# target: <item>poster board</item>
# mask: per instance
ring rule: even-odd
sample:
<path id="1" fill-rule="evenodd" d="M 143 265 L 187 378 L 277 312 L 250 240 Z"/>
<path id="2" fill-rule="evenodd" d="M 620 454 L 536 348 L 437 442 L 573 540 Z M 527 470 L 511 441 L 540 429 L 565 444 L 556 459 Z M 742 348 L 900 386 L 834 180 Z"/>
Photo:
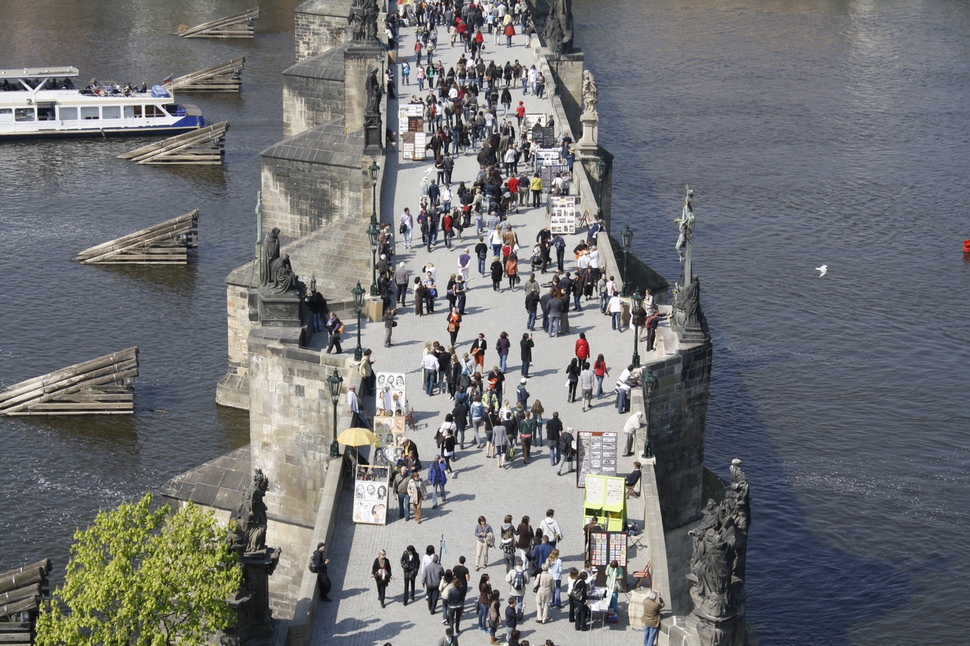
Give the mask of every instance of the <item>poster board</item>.
<path id="1" fill-rule="evenodd" d="M 527 131 L 531 131 L 535 125 L 545 126 L 547 122 L 547 115 L 544 113 L 527 113 L 524 118 L 522 128 Z"/>
<path id="2" fill-rule="evenodd" d="M 353 522 L 361 524 L 368 524 L 385 525 L 387 520 L 390 468 L 386 466 L 366 465 L 356 465 L 353 506 Z"/>
<path id="3" fill-rule="evenodd" d="M 556 176 L 560 174 L 568 171 L 568 165 L 557 161 L 553 163 L 548 163 L 537 161 L 536 170 L 539 174 L 543 182 L 543 193 L 550 193 L 552 188 L 552 183 Z"/>
<path id="4" fill-rule="evenodd" d="M 606 583 L 606 576 L 605 569 L 613 560 L 617 561 L 621 571 L 621 580 L 626 577 L 628 536 L 626 532 L 595 531 L 590 533 L 586 557 L 590 566 L 596 569 L 594 580 L 595 587 L 604 587 Z"/>
<path id="5" fill-rule="evenodd" d="M 531 139 L 535 148 L 551 148 L 557 145 L 554 127 L 546 127 L 542 124 L 536 123 L 529 131 L 531 135 Z"/>
<path id="6" fill-rule="evenodd" d="M 624 531 L 626 525 L 626 498 L 625 479 L 621 477 L 588 474 L 585 478 L 585 487 L 583 508 L 584 523 L 588 523 L 595 515 L 608 532 Z"/>
<path id="7" fill-rule="evenodd" d="M 420 132 L 414 132 L 414 140 L 413 159 L 416 161 L 424 161 L 427 157 L 426 144 L 427 146 L 427 134 L 422 131 Z"/>
<path id="8" fill-rule="evenodd" d="M 615 476 L 617 472 L 619 433 L 614 431 L 578 431 L 577 436 L 577 487 L 581 488 L 585 487 L 586 475 L 596 475 Z"/>
<path id="9" fill-rule="evenodd" d="M 405 373 L 375 372 L 377 394 L 375 405 L 378 416 L 384 412 L 404 415 L 407 409 L 406 392 L 406 378 Z"/>
<path id="10" fill-rule="evenodd" d="M 549 203 L 550 207 L 550 230 L 553 235 L 558 234 L 575 234 L 576 228 L 576 196 L 559 196 L 555 197 L 550 197 Z"/>
<path id="11" fill-rule="evenodd" d="M 374 431 L 380 441 L 380 447 L 377 451 L 383 454 L 383 461 L 387 464 L 395 465 L 398 459 L 403 458 L 403 445 L 406 438 L 406 423 L 404 415 L 377 415 L 374 419 Z M 375 458 L 375 464 L 379 463 Z"/>
<path id="12" fill-rule="evenodd" d="M 399 106 L 398 119 L 398 129 L 400 134 L 401 148 L 401 158 L 407 160 L 421 160 L 425 159 L 424 147 L 426 140 L 424 136 L 424 107 L 423 103 L 412 103 Z M 418 139 L 421 134 L 421 152 L 417 154 Z"/>

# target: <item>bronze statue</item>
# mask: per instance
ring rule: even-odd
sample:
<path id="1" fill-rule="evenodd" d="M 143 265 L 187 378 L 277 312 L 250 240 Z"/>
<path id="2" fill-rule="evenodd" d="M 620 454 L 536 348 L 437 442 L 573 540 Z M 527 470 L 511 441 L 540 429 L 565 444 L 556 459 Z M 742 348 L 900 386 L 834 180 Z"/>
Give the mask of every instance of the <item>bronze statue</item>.
<path id="1" fill-rule="evenodd" d="M 688 186 L 681 217 L 675 220 L 679 227 L 679 236 L 674 248 L 677 250 L 680 262 L 684 263 L 690 253 L 690 246 L 695 220 L 692 206 L 693 190 Z"/>
<path id="2" fill-rule="evenodd" d="M 571 11 L 571 0 L 549 0 L 549 12 L 543 34 L 547 47 L 555 53 L 567 54 L 572 52 L 573 36 L 573 19 Z"/>
<path id="3" fill-rule="evenodd" d="M 272 280 L 268 286 L 273 292 L 280 293 L 299 290 L 299 284 L 297 276 L 292 269 L 288 254 L 284 254 L 273 262 L 271 268 Z"/>
<path id="4" fill-rule="evenodd" d="M 279 237 L 280 229 L 275 227 L 265 235 L 261 246 L 259 262 L 259 285 L 264 286 L 273 283 L 272 264 L 280 256 L 280 246 Z"/>
<path id="5" fill-rule="evenodd" d="M 383 87 L 378 77 L 379 70 L 375 67 L 369 75 L 366 83 L 367 97 L 367 102 L 365 111 L 365 115 L 369 115 L 380 114 L 380 101 L 383 94 Z"/>
<path id="6" fill-rule="evenodd" d="M 354 0 L 348 18 L 349 25 L 351 30 L 352 38 L 353 42 L 377 42 L 377 21 L 379 10 L 376 0 Z"/>

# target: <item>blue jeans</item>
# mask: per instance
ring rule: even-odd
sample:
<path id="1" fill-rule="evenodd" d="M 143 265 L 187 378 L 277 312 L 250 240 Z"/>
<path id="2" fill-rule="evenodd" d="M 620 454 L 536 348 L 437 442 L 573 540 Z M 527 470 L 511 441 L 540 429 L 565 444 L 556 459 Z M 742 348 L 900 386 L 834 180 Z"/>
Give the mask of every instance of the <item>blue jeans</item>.
<path id="1" fill-rule="evenodd" d="M 601 313 L 606 314 L 606 307 L 608 299 L 605 293 L 600 293 L 600 309 Z"/>
<path id="2" fill-rule="evenodd" d="M 550 317 L 549 322 L 549 335 L 552 337 L 557 337 L 560 333 L 561 320 L 559 316 L 555 317 Z"/>
<path id="3" fill-rule="evenodd" d="M 621 312 L 613 312 L 612 315 L 612 330 L 621 330 Z"/>
<path id="4" fill-rule="evenodd" d="M 319 332 L 323 330 L 323 313 L 313 313 L 312 316 L 313 332 Z"/>
<path id="5" fill-rule="evenodd" d="M 488 604 L 483 604 L 479 607 L 478 616 L 478 623 L 480 631 L 488 631 L 487 621 L 489 610 Z"/>
<path id="6" fill-rule="evenodd" d="M 437 370 L 433 370 L 425 369 L 425 380 L 424 387 L 426 394 L 431 395 L 434 388 L 437 375 Z"/>
<path id="7" fill-rule="evenodd" d="M 552 606 L 557 607 L 561 606 L 561 580 L 556 580 L 554 589 L 553 594 Z"/>
<path id="8" fill-rule="evenodd" d="M 623 388 L 617 388 L 617 407 L 620 414 L 624 413 L 628 411 L 628 403 L 629 391 Z"/>
<path id="9" fill-rule="evenodd" d="M 597 398 L 601 398 L 603 394 L 602 386 L 604 378 L 604 376 L 595 376 L 597 384 L 596 395 Z"/>
<path id="10" fill-rule="evenodd" d="M 520 623 L 523 619 L 524 603 L 524 595 L 514 597 L 516 600 L 516 611 L 518 620 Z"/>
<path id="11" fill-rule="evenodd" d="M 556 466 L 561 458 L 561 454 L 558 442 L 556 442 L 554 446 L 548 446 L 548 440 L 547 445 L 549 449 L 549 454 L 550 462 L 551 466 Z"/>
<path id="12" fill-rule="evenodd" d="M 537 317 L 537 312 L 528 312 L 527 325 L 527 329 L 531 331 L 535 329 L 535 325 Z"/>
<path id="13" fill-rule="evenodd" d="M 578 291 L 574 293 L 574 309 L 577 311 L 582 311 L 581 302 L 581 293 Z"/>
<path id="14" fill-rule="evenodd" d="M 444 484 L 438 483 L 433 484 L 433 498 L 432 502 L 433 506 L 437 506 L 439 491 L 442 499 L 442 503 L 446 501 L 446 493 L 444 488 Z"/>
<path id="15" fill-rule="evenodd" d="M 644 628 L 644 640 L 643 642 L 644 646 L 654 646 L 659 631 L 659 627 L 648 627 L 650 626 Z"/>
<path id="16" fill-rule="evenodd" d="M 480 275 L 484 276 L 485 274 L 485 267 L 486 263 L 484 258 L 479 258 L 478 261 L 478 270 L 480 274 Z"/>
<path id="17" fill-rule="evenodd" d="M 521 369 L 521 373 L 522 377 L 528 378 L 529 374 L 528 374 L 530 363 L 531 362 L 523 362 L 522 365 Z"/>
<path id="18" fill-rule="evenodd" d="M 406 494 L 398 494 L 399 509 L 400 515 L 399 517 L 409 519 L 410 517 L 410 498 L 409 494 L 405 493 Z"/>
<path id="19" fill-rule="evenodd" d="M 508 353 L 504 354 L 499 354 L 499 367 L 501 372 L 503 373 L 507 372 L 507 363 Z"/>

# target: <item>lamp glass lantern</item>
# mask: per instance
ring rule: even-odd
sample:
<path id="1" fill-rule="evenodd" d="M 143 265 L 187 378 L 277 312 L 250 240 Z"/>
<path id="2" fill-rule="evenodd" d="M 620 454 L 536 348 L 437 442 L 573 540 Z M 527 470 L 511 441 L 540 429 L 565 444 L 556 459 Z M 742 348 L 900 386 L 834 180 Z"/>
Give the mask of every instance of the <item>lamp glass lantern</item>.
<path id="1" fill-rule="evenodd" d="M 638 352 L 640 312 L 643 304 L 644 298 L 643 294 L 634 290 L 632 295 L 634 332 L 634 349 L 632 359 L 632 363 L 635 368 L 640 366 L 640 357 Z"/>
<path id="2" fill-rule="evenodd" d="M 652 399 L 659 381 L 649 366 L 643 370 L 641 377 L 641 386 L 646 408 L 646 419 L 645 438 L 644 445 L 641 457 L 645 459 L 653 458 L 653 452 L 651 438 L 651 417 Z"/>
<path id="3" fill-rule="evenodd" d="M 336 368 L 335 368 L 332 375 L 327 378 L 327 381 L 333 407 L 333 439 L 330 448 L 330 457 L 335 458 L 339 457 L 339 446 L 336 439 L 337 435 L 337 408 L 339 401 L 340 393 L 343 380 L 340 376 Z"/>
<path id="4" fill-rule="evenodd" d="M 624 298 L 630 295 L 630 282 L 628 272 L 628 258 L 630 249 L 632 244 L 633 234 L 628 225 L 626 225 L 621 235 L 622 244 L 624 252 L 623 294 Z"/>
<path id="5" fill-rule="evenodd" d="M 378 247 L 380 231 L 377 226 L 376 220 L 372 216 L 372 220 L 370 226 L 366 232 L 369 237 L 372 254 L 372 281 L 370 289 L 371 296 L 378 296 L 378 288 L 376 284 L 376 256 Z"/>
<path id="6" fill-rule="evenodd" d="M 354 305 L 357 317 L 357 344 L 354 355 L 354 361 L 360 361 L 363 356 L 363 352 L 361 344 L 361 314 L 363 307 L 363 303 L 365 291 L 361 286 L 358 280 L 356 287 L 350 290 L 354 298 Z"/>

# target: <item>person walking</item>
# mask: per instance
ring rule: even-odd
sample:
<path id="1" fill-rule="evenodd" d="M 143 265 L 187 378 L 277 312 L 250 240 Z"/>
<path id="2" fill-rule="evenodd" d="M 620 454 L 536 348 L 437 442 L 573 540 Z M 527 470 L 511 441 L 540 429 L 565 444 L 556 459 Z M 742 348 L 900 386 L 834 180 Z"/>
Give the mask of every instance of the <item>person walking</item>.
<path id="1" fill-rule="evenodd" d="M 523 453 L 523 461 L 525 465 L 529 464 L 535 424 L 531 416 L 531 411 L 526 410 L 522 421 L 520 422 L 518 431 Z"/>
<path id="2" fill-rule="evenodd" d="M 554 581 L 550 571 L 549 563 L 543 563 L 536 578 L 536 582 L 533 589 L 536 593 L 537 622 L 544 624 L 548 622 L 548 613 L 549 607 L 552 601 L 554 586 Z"/>
<path id="3" fill-rule="evenodd" d="M 501 290 L 501 282 L 504 270 L 503 264 L 500 258 L 496 256 L 490 266 L 490 270 L 493 287 L 493 291 L 500 292 Z"/>
<path id="4" fill-rule="evenodd" d="M 588 574 L 584 571 L 579 574 L 579 578 L 573 586 L 570 596 L 570 600 L 571 604 L 575 604 L 575 631 L 589 631 L 587 623 L 589 614 L 588 601 L 588 597 L 589 591 L 587 582 Z"/>
<path id="5" fill-rule="evenodd" d="M 459 646 L 459 644 L 456 631 L 451 627 L 447 627 L 445 630 L 445 635 L 438 640 L 437 646 Z"/>
<path id="6" fill-rule="evenodd" d="M 573 428 L 568 427 L 560 436 L 560 450 L 562 454 L 562 459 L 558 471 L 558 475 L 562 475 L 563 466 L 568 466 L 568 472 L 572 472 L 572 461 L 575 454 Z"/>
<path id="7" fill-rule="evenodd" d="M 529 378 L 529 368 L 532 362 L 532 351 L 534 344 L 533 335 L 526 331 L 520 341 L 521 365 L 521 374 L 523 379 Z M 534 324 L 535 312 L 533 309 L 532 318 Z M 536 305 L 539 299 L 536 298 Z"/>
<path id="8" fill-rule="evenodd" d="M 408 492 L 408 488 L 411 478 L 409 473 L 407 467 L 402 465 L 399 471 L 394 474 L 391 480 L 390 485 L 391 489 L 397 494 L 399 506 L 399 517 L 409 521 L 410 519 L 410 498 Z"/>
<path id="9" fill-rule="evenodd" d="M 492 593 L 492 588 L 489 574 L 482 573 L 478 586 L 479 594 L 476 605 L 476 611 L 478 619 L 479 630 L 484 633 L 488 633 L 488 614 L 489 604 Z"/>
<path id="10" fill-rule="evenodd" d="M 430 614 L 436 614 L 437 604 L 440 594 L 439 586 L 444 577 L 444 569 L 438 562 L 438 556 L 434 553 L 431 557 L 431 562 L 426 566 L 422 575 L 422 584 L 425 588 L 427 601 Z"/>
<path id="11" fill-rule="evenodd" d="M 490 547 L 494 545 L 494 534 L 492 528 L 487 522 L 485 516 L 479 516 L 474 531 L 476 543 L 475 571 L 488 567 L 488 552 Z"/>
<path id="12" fill-rule="evenodd" d="M 413 472 L 407 488 L 410 501 L 415 505 L 415 518 L 418 525 L 422 520 L 422 504 L 426 496 L 426 487 L 418 471 Z"/>
<path id="13" fill-rule="evenodd" d="M 502 331 L 496 343 L 496 350 L 499 357 L 499 370 L 503 373 L 507 373 L 507 364 L 508 356 L 510 351 L 511 345 L 507 332 Z"/>
<path id="14" fill-rule="evenodd" d="M 533 208 L 539 208 L 541 201 L 541 196 L 543 188 L 543 183 L 538 172 L 534 174 L 534 175 L 529 184 L 532 196 Z"/>
<path id="15" fill-rule="evenodd" d="M 503 421 L 493 424 L 493 437 L 494 453 L 497 459 L 498 468 L 505 468 L 506 464 L 507 452 L 510 446 L 510 442 L 508 434 L 508 430 Z"/>
<path id="16" fill-rule="evenodd" d="M 496 636 L 497 630 L 501 620 L 501 603 L 500 592 L 497 590 L 493 590 L 489 598 L 487 621 L 487 625 L 490 638 L 490 645 L 497 645 L 499 642 Z"/>
<path id="17" fill-rule="evenodd" d="M 562 606 L 561 593 L 561 588 L 563 569 L 562 560 L 558 549 L 554 549 L 550 555 L 548 561 L 549 567 L 549 571 L 554 582 L 553 596 L 552 603 L 552 607 L 559 608 Z"/>
<path id="18" fill-rule="evenodd" d="M 577 358 L 572 358 L 565 371 L 566 372 L 568 392 L 567 398 L 567 402 L 571 403 L 575 401 L 579 377 L 581 370 Z"/>
<path id="19" fill-rule="evenodd" d="M 612 329 L 622 332 L 622 323 L 621 319 L 623 308 L 622 300 L 617 292 L 614 292 L 609 301 L 606 309 L 612 318 Z"/>
<path id="20" fill-rule="evenodd" d="M 583 404 L 583 412 L 592 408 L 592 404 L 593 392 L 595 384 L 595 375 L 588 362 L 583 362 L 583 368 L 579 376 L 579 387 Z"/>
<path id="21" fill-rule="evenodd" d="M 410 272 L 407 270 L 404 262 L 400 262 L 394 273 L 394 280 L 396 288 L 396 304 L 400 306 L 406 306 L 406 299 L 408 284 L 410 280 Z"/>
<path id="22" fill-rule="evenodd" d="M 602 398 L 603 394 L 603 390 L 602 385 L 605 377 L 609 375 L 609 371 L 603 354 L 599 354 L 593 364 L 593 370 L 596 381 L 596 393 L 595 395 L 597 399 Z"/>
<path id="23" fill-rule="evenodd" d="M 450 345 L 455 346 L 456 344 L 457 336 L 461 326 L 462 318 L 457 306 L 453 306 L 447 320 L 447 330 L 450 336 Z"/>
<path id="24" fill-rule="evenodd" d="M 526 570 L 523 559 L 516 556 L 514 568 L 508 572 L 505 579 L 509 586 L 509 606 L 514 608 L 516 624 L 524 620 L 524 598 L 526 587 L 530 579 L 529 574 Z M 508 618 L 508 609 L 506 613 Z M 516 628 L 513 625 L 511 629 Z"/>
<path id="25" fill-rule="evenodd" d="M 487 448 L 491 440 L 484 440 L 483 436 L 479 433 L 484 429 L 486 418 L 486 409 L 481 400 L 481 395 L 476 395 L 474 400 L 471 405 L 469 414 L 474 436 L 474 443 L 478 449 Z M 486 449 L 486 458 L 492 457 Z"/>
<path id="26" fill-rule="evenodd" d="M 396 309 L 387 308 L 383 315 L 383 319 L 385 330 L 385 338 L 384 347 L 392 347 L 392 332 L 397 323 L 395 320 Z"/>
<path id="27" fill-rule="evenodd" d="M 585 334 L 581 332 L 575 344 L 575 357 L 581 362 L 586 362 L 590 357 L 590 347 Z"/>
<path id="28" fill-rule="evenodd" d="M 661 622 L 660 610 L 665 607 L 664 601 L 656 590 L 651 589 L 647 593 L 644 599 L 643 605 L 644 638 L 643 642 L 644 646 L 654 646 L 660 630 Z"/>
<path id="29" fill-rule="evenodd" d="M 413 545 L 408 545 L 401 557 L 400 563 L 404 580 L 404 596 L 403 605 L 407 606 L 409 602 L 413 602 L 415 595 L 415 580 L 418 574 L 420 565 L 420 560 Z"/>
<path id="30" fill-rule="evenodd" d="M 562 538 L 562 531 L 558 522 L 554 517 L 555 511 L 551 508 L 547 510 L 545 519 L 540 523 L 539 528 L 543 535 L 547 538 L 551 548 L 555 549 L 556 545 Z"/>
<path id="31" fill-rule="evenodd" d="M 386 558 L 386 551 L 381 549 L 378 556 L 374 561 L 372 567 L 372 576 L 376 582 L 378 598 L 383 609 L 385 606 L 385 594 L 386 588 L 392 578 L 390 561 Z"/>
<path id="32" fill-rule="evenodd" d="M 329 595 L 332 585 L 328 572 L 328 566 L 331 560 L 326 557 L 326 543 L 320 542 L 317 547 L 312 556 L 310 569 L 317 574 L 317 586 L 319 593 L 320 600 L 324 602 L 331 602 L 332 600 Z"/>
<path id="33" fill-rule="evenodd" d="M 463 589 L 459 584 L 458 577 L 452 572 L 454 578 L 444 600 L 447 608 L 447 622 L 454 635 L 460 634 L 460 621 L 463 613 L 464 599 L 464 593 Z"/>
<path id="34" fill-rule="evenodd" d="M 563 427 L 562 422 L 559 418 L 559 413 L 554 411 L 551 419 L 545 424 L 545 433 L 546 445 L 549 449 L 550 464 L 554 467 L 559 463 L 562 453 L 560 447 L 560 438 Z"/>
<path id="35" fill-rule="evenodd" d="M 446 502 L 446 497 L 445 486 L 447 482 L 447 478 L 445 464 L 445 460 L 438 455 L 429 467 L 428 473 L 430 482 L 433 489 L 433 499 L 432 510 L 438 506 L 438 494 L 441 493 L 442 503 Z"/>
<path id="36" fill-rule="evenodd" d="M 512 517 L 510 514 L 505 516 L 502 526 L 500 527 L 501 537 L 501 545 L 503 558 L 506 568 L 506 574 L 513 568 L 515 560 L 515 551 L 516 547 L 515 540 L 515 528 L 512 522 Z"/>

